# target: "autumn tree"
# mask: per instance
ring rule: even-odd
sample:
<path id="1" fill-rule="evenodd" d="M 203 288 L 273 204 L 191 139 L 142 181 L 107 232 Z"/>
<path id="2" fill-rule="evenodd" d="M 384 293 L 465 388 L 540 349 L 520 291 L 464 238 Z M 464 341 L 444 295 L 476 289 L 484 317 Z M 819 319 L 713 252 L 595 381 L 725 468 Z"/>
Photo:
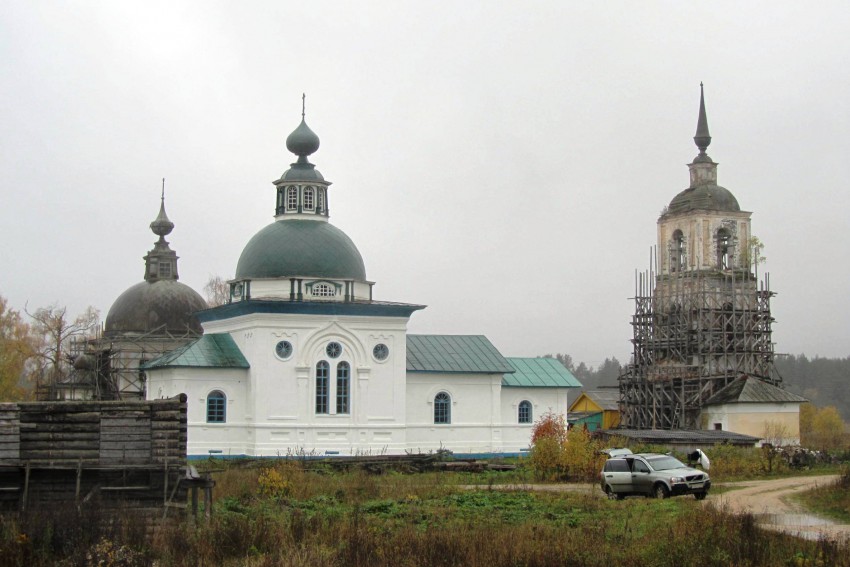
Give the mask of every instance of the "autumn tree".
<path id="1" fill-rule="evenodd" d="M 808 420 L 809 416 L 806 416 L 806 430 L 803 429 L 803 413 L 801 410 L 801 436 L 805 446 L 824 451 L 833 451 L 843 448 L 846 444 L 845 424 L 835 406 L 828 406 L 823 408 L 815 408 L 812 414 L 810 424 Z"/>
<path id="2" fill-rule="evenodd" d="M 32 329 L 37 341 L 35 354 L 38 360 L 37 379 L 40 383 L 54 384 L 67 377 L 70 371 L 70 350 L 71 342 L 76 338 L 81 338 L 94 334 L 99 324 L 99 311 L 95 308 L 90 306 L 82 314 L 71 320 L 65 307 L 54 304 L 44 308 L 40 308 L 31 313 L 25 310 L 32 321 Z"/>
<path id="3" fill-rule="evenodd" d="M 25 380 L 28 364 L 35 354 L 35 342 L 29 326 L 17 311 L 8 307 L 7 300 L 0 295 L 0 401 L 16 401 L 26 397 L 27 391 L 23 384 Z"/>
<path id="4" fill-rule="evenodd" d="M 550 411 L 542 415 L 535 423 L 532 430 L 530 459 L 532 467 L 540 478 L 552 480 L 557 479 L 563 474 L 561 455 L 563 446 L 567 438 L 567 424 L 564 416 Z"/>
<path id="5" fill-rule="evenodd" d="M 204 287 L 204 292 L 207 302 L 210 307 L 215 307 L 226 304 L 229 299 L 229 285 L 227 280 L 217 275 L 211 275 Z"/>

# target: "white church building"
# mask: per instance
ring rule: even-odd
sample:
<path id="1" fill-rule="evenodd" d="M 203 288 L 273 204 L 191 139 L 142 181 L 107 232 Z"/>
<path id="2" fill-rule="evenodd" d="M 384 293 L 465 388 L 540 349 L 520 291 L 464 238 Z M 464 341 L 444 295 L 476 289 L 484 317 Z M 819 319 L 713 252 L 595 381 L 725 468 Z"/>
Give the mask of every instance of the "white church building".
<path id="1" fill-rule="evenodd" d="M 188 398 L 188 455 L 251 455 L 399 453 L 447 449 L 461 454 L 518 453 L 528 449 L 533 422 L 548 411 L 567 416 L 568 392 L 582 386 L 557 360 L 546 358 L 505 358 L 484 335 L 411 335 L 406 332 L 411 315 L 425 306 L 376 300 L 359 251 L 348 236 L 329 222 L 329 185 L 307 157 L 319 149 L 319 139 L 306 124 L 303 117 L 299 127 L 286 139 L 286 147 L 299 158 L 276 182 L 274 222 L 260 230 L 245 246 L 236 267 L 228 304 L 195 313 L 204 330 L 201 338 L 144 364 L 147 400 L 186 394 Z"/>

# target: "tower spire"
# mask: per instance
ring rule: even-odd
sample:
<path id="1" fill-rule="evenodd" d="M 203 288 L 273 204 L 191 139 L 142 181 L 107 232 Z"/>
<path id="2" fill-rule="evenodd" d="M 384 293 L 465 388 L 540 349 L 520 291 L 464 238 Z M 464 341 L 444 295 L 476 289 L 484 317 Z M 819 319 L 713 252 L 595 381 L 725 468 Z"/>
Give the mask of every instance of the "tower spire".
<path id="1" fill-rule="evenodd" d="M 176 252 L 172 251 L 164 237 L 172 232 L 174 225 L 167 216 L 164 206 L 164 191 L 165 179 L 163 178 L 161 194 L 161 204 L 158 216 L 150 225 L 151 232 L 160 237 L 145 257 L 146 265 L 145 280 L 151 282 L 162 280 L 178 280 Z"/>
<path id="2" fill-rule="evenodd" d="M 700 151 L 699 157 L 706 156 L 706 148 L 710 145 L 711 141 L 707 120 L 705 108 L 703 83 L 701 81 L 700 86 L 700 101 L 698 121 L 696 133 L 694 137 L 694 141 Z"/>

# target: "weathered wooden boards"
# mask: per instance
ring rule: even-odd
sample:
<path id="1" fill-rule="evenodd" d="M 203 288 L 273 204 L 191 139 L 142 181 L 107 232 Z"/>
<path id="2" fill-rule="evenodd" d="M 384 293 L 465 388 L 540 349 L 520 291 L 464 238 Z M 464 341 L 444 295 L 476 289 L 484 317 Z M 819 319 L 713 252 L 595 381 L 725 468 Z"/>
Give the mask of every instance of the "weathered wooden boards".
<path id="1" fill-rule="evenodd" d="M 169 399 L 146 401 L 85 401 L 0 403 L 0 503 L 7 509 L 13 504 L 23 509 L 30 503 L 69 502 L 80 504 L 93 499 L 138 503 L 145 507 L 162 506 L 171 487 L 177 484 L 186 462 L 187 421 L 185 395 Z"/>

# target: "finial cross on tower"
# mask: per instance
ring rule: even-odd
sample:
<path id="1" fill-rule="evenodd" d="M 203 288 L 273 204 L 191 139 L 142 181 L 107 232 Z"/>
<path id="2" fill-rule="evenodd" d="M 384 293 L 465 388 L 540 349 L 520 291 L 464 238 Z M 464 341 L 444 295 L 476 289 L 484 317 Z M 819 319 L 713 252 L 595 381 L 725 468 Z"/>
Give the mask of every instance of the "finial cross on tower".
<path id="1" fill-rule="evenodd" d="M 302 119 L 306 118 L 305 117 L 306 96 L 306 94 L 304 93 L 302 93 Z"/>
<path id="2" fill-rule="evenodd" d="M 165 178 L 162 178 L 162 187 L 161 196 L 161 200 L 164 204 L 164 194 Z"/>

